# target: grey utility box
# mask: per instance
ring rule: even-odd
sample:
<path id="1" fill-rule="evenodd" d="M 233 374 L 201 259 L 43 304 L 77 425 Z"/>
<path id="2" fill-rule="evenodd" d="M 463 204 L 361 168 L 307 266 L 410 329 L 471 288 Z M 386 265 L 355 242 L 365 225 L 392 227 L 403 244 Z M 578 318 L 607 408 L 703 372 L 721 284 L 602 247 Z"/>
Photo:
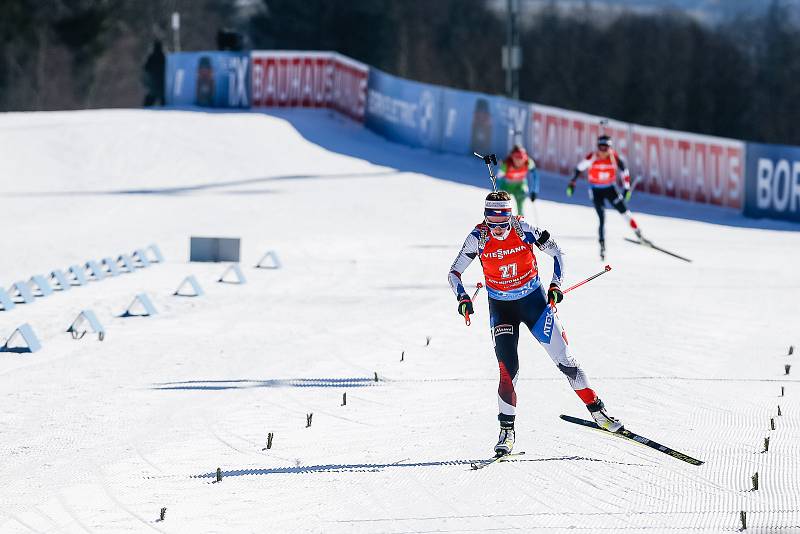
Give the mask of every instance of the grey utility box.
<path id="1" fill-rule="evenodd" d="M 191 236 L 190 241 L 190 261 L 207 262 L 240 262 L 240 238 L 220 238 L 198 237 Z"/>

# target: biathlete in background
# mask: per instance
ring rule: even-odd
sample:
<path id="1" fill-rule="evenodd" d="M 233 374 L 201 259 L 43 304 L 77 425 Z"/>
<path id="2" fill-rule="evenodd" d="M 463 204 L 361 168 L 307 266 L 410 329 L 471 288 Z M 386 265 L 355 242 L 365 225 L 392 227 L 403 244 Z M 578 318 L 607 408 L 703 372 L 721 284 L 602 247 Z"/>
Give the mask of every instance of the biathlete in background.
<path id="1" fill-rule="evenodd" d="M 508 156 L 501 164 L 498 174 L 498 189 L 506 191 L 515 198 L 517 206 L 517 214 L 523 216 L 524 201 L 528 196 L 533 203 L 539 194 L 539 178 L 535 163 L 522 146 L 515 144 Z"/>
<path id="2" fill-rule="evenodd" d="M 600 427 L 616 433 L 623 425 L 607 414 L 604 405 L 590 385 L 584 372 L 571 353 L 566 335 L 556 314 L 555 305 L 564 299 L 560 287 L 564 273 L 564 261 L 562 251 L 553 240 L 543 236 L 543 229 L 532 227 L 519 216 L 512 216 L 512 200 L 506 191 L 492 192 L 485 198 L 484 219 L 469 233 L 447 276 L 458 301 L 458 312 L 465 317 L 474 313 L 473 304 L 461 281 L 461 275 L 476 257 L 480 260 L 487 287 L 491 329 L 495 353 L 499 366 L 499 383 L 498 394 L 500 434 L 494 450 L 498 456 L 510 453 L 514 444 L 514 426 L 517 402 L 515 387 L 519 370 L 518 348 L 520 325 L 524 324 L 566 377 L 571 387 L 587 407 L 591 415 Z M 534 247 L 554 258 L 553 276 L 547 292 L 543 288 L 539 275 Z"/>
<path id="3" fill-rule="evenodd" d="M 571 197 L 575 189 L 576 181 L 584 171 L 588 171 L 589 192 L 599 219 L 599 238 L 601 259 L 605 259 L 605 240 L 604 235 L 605 211 L 605 201 L 608 200 L 611 204 L 628 222 L 639 240 L 645 240 L 637 223 L 626 206 L 626 201 L 630 200 L 631 192 L 631 185 L 629 172 L 623 160 L 615 150 L 611 148 L 612 140 L 608 135 L 600 135 L 597 140 L 597 150 L 590 153 L 578 163 L 574 171 L 574 175 L 567 187 L 566 194 Z M 616 186 L 619 177 L 621 177 L 624 190 L 624 200 Z"/>

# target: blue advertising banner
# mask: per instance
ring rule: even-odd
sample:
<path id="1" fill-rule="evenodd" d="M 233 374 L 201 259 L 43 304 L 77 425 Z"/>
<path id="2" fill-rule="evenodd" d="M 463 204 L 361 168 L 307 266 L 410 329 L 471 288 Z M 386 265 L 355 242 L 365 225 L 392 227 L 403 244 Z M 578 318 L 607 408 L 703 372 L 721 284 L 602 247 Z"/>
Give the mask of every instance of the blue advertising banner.
<path id="1" fill-rule="evenodd" d="M 520 144 L 531 153 L 533 148 L 533 124 L 532 117 L 533 105 L 531 104 L 502 97 L 490 97 L 493 129 L 493 150 L 499 157 L 508 155 L 515 144 Z"/>
<path id="2" fill-rule="evenodd" d="M 367 107 L 365 121 L 367 127 L 391 140 L 412 146 L 440 150 L 442 129 L 442 109 L 441 102 L 442 88 L 432 85 L 413 82 L 387 74 L 376 69 L 370 69 L 368 85 Z"/>
<path id="3" fill-rule="evenodd" d="M 746 146 L 747 153 L 746 158 L 745 203 L 744 212 L 746 216 L 759 218 L 764 217 L 789 220 L 800 222 L 800 147 L 749 143 Z"/>
<path id="4" fill-rule="evenodd" d="M 172 53 L 167 55 L 166 90 L 166 105 L 234 108 L 250 108 L 250 58 L 249 53 L 210 51 L 212 52 L 188 52 Z"/>
<path id="5" fill-rule="evenodd" d="M 530 118 L 531 105 L 499 97 L 409 81 L 374 69 L 370 69 L 367 103 L 366 122 L 367 127 L 392 140 L 412 146 L 459 154 L 469 154 L 476 152 L 482 154 L 494 153 L 503 158 L 515 143 L 529 145 L 531 137 Z"/>

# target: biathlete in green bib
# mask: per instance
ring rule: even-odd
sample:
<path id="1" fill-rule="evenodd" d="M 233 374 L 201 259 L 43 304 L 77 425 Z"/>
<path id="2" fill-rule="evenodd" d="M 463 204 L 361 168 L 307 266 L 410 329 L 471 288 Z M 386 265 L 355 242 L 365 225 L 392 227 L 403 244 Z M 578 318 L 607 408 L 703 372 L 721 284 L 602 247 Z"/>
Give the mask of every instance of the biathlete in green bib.
<path id="1" fill-rule="evenodd" d="M 528 196 L 533 203 L 537 197 L 539 192 L 539 178 L 535 163 L 522 146 L 515 144 L 508 157 L 502 162 L 498 174 L 498 189 L 507 191 L 516 201 L 518 215 L 524 215 L 524 199 Z"/>

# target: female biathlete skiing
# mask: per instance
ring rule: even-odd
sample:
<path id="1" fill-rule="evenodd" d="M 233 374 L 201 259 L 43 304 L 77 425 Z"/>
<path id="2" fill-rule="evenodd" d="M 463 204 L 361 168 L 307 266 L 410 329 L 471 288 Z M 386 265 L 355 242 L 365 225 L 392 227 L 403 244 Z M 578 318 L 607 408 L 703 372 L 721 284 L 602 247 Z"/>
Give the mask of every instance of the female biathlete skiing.
<path id="1" fill-rule="evenodd" d="M 461 281 L 461 275 L 475 258 L 479 258 L 485 278 L 488 295 L 491 328 L 500 374 L 498 394 L 500 433 L 494 452 L 499 456 L 510 453 L 514 444 L 514 424 L 517 402 L 515 387 L 519 369 L 518 346 L 520 325 L 524 324 L 546 351 L 564 375 L 600 427 L 613 432 L 620 430 L 623 424 L 608 415 L 602 402 L 590 387 L 586 375 L 572 355 L 563 329 L 555 312 L 555 305 L 564 299 L 560 287 L 564 274 L 564 261 L 561 249 L 541 228 L 531 226 L 519 216 L 512 216 L 512 199 L 506 191 L 491 192 L 485 199 L 484 218 L 468 235 L 449 272 L 449 282 L 458 300 L 458 312 L 463 316 L 474 313 L 473 304 Z M 554 258 L 554 273 L 546 295 L 539 277 L 534 246 Z"/>
<path id="2" fill-rule="evenodd" d="M 536 200 L 539 192 L 539 177 L 534 160 L 521 145 L 515 143 L 508 157 L 502 162 L 497 176 L 498 182 L 498 189 L 506 191 L 512 195 L 516 201 L 518 215 L 524 216 L 524 202 L 528 195 L 532 203 Z"/>
<path id="3" fill-rule="evenodd" d="M 590 153 L 578 163 L 574 171 L 574 175 L 567 187 L 567 196 L 572 196 L 576 185 L 576 181 L 583 171 L 588 171 L 589 192 L 599 219 L 599 239 L 601 259 L 605 259 L 605 236 L 604 232 L 605 214 L 605 201 L 608 200 L 611 204 L 628 222 L 639 240 L 646 241 L 636 221 L 632 216 L 625 203 L 631 197 L 631 186 L 629 173 L 623 160 L 617 152 L 611 148 L 612 140 L 608 135 L 600 135 L 597 140 L 597 150 Z M 621 175 L 625 194 L 623 199 L 616 187 L 618 170 Z"/>

